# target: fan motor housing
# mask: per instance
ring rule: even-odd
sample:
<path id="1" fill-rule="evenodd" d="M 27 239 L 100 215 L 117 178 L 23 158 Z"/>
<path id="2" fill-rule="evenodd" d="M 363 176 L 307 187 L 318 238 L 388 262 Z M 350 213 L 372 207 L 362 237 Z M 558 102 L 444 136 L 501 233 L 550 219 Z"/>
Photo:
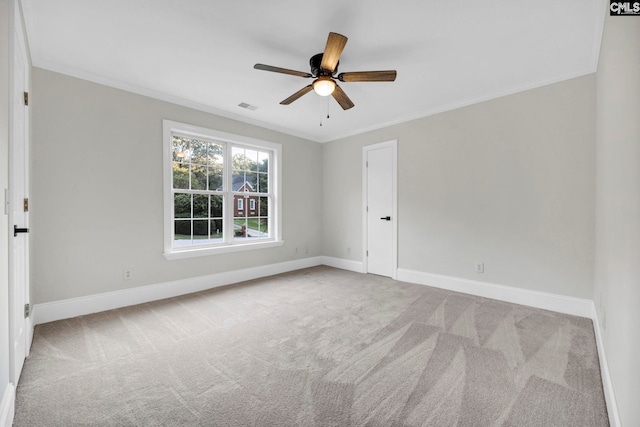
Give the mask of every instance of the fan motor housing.
<path id="1" fill-rule="evenodd" d="M 310 58 L 310 65 L 311 73 L 314 77 L 325 76 L 331 76 L 338 72 L 339 60 L 332 74 L 329 70 L 325 70 L 321 68 L 321 64 L 323 56 L 323 52 L 315 55 Z"/>

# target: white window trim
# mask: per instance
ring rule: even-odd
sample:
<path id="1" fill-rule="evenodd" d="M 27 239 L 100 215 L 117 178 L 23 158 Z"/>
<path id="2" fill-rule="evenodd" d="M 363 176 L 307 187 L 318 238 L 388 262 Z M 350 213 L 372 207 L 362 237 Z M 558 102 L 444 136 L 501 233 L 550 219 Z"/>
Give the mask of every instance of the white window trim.
<path id="1" fill-rule="evenodd" d="M 282 173 L 281 159 L 282 155 L 282 148 L 281 144 L 224 132 L 168 120 L 163 120 L 163 164 L 164 178 L 163 182 L 164 208 L 164 257 L 169 260 L 261 249 L 279 246 L 283 246 L 282 233 L 282 203 L 281 199 L 282 187 L 281 179 Z M 173 132 L 188 136 L 244 145 L 249 147 L 270 149 L 274 153 L 270 167 L 272 173 L 269 178 L 269 184 L 275 191 L 270 207 L 272 220 L 271 222 L 272 238 L 247 242 L 243 241 L 223 244 L 215 246 L 174 248 L 172 240 L 174 216 L 172 198 L 172 136 Z M 229 218 L 233 218 L 233 203 L 227 203 L 225 214 Z"/>

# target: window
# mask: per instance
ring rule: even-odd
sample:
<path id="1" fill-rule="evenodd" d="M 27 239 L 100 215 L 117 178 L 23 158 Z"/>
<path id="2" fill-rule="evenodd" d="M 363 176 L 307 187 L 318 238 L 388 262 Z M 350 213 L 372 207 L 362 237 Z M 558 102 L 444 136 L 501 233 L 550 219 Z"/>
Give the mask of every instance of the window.
<path id="1" fill-rule="evenodd" d="M 279 165 L 281 146 L 275 143 L 229 134 L 166 120 L 163 124 L 164 137 L 165 199 L 165 257 L 171 259 L 268 247 L 282 244 L 280 232 Z"/>

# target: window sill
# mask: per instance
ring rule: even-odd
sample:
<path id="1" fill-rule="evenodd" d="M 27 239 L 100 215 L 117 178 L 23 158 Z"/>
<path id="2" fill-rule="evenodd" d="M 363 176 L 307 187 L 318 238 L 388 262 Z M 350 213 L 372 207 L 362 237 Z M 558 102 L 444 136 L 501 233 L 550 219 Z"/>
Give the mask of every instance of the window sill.
<path id="1" fill-rule="evenodd" d="M 164 252 L 163 255 L 167 260 L 183 259 L 203 256 L 207 256 L 228 253 L 241 252 L 251 250 L 264 249 L 274 247 L 282 246 L 285 241 L 274 241 L 267 241 L 251 243 L 247 243 L 215 247 L 211 247 L 192 249 L 177 250 L 172 252 Z"/>

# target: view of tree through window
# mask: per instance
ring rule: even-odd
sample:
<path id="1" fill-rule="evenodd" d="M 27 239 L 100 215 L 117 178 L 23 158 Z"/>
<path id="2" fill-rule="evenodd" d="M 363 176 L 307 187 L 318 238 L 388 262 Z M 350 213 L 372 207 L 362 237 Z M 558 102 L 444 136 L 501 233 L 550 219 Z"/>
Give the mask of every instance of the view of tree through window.
<path id="1" fill-rule="evenodd" d="M 210 245 L 269 238 L 270 214 L 269 204 L 273 196 L 269 190 L 270 162 L 271 152 L 259 150 L 225 142 L 217 142 L 173 134 L 172 140 L 173 245 L 175 247 Z"/>

